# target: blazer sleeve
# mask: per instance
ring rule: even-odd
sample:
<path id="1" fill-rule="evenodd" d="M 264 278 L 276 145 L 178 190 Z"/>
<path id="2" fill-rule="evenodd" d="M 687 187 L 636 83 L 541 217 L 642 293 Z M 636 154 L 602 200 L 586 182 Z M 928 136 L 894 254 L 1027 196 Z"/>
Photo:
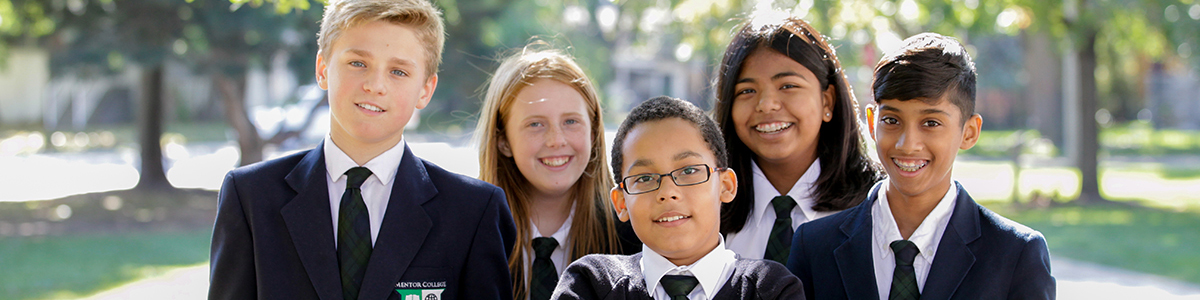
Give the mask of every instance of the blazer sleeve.
<path id="1" fill-rule="evenodd" d="M 589 299 L 598 299 L 599 296 L 595 285 L 603 283 L 597 274 L 592 257 L 585 256 L 567 266 L 562 273 L 550 299 L 580 300 Z"/>
<path id="2" fill-rule="evenodd" d="M 813 299 L 815 296 L 814 288 L 811 286 L 813 282 L 810 263 L 805 251 L 804 232 L 807 227 L 801 224 L 794 234 L 793 239 L 786 266 L 789 271 L 798 278 L 802 284 L 801 288 L 807 299 Z"/>
<path id="3" fill-rule="evenodd" d="M 1052 276 L 1048 250 L 1044 237 L 1036 231 L 1034 236 L 1026 243 L 1016 263 L 1016 269 L 1013 273 L 1012 284 L 1008 299 L 1056 299 L 1056 281 Z"/>
<path id="4" fill-rule="evenodd" d="M 488 200 L 483 214 L 475 233 L 470 250 L 461 275 L 459 296 L 463 299 L 498 299 L 509 300 L 513 298 L 512 286 L 507 259 L 515 241 L 516 231 L 510 210 L 507 205 L 505 195 L 501 189 L 493 187 L 493 191 Z"/>
<path id="5" fill-rule="evenodd" d="M 256 297 L 257 290 L 252 237 L 248 223 L 237 190 L 235 176 L 231 172 L 226 175 L 218 196 L 219 200 L 211 245 L 210 258 L 210 285 L 208 295 L 208 299 L 252 299 Z"/>
<path id="6" fill-rule="evenodd" d="M 803 283 L 782 265 L 776 262 L 767 260 L 762 260 L 757 262 L 757 268 L 763 270 L 755 281 L 758 299 L 776 299 L 803 300 L 807 299 Z"/>

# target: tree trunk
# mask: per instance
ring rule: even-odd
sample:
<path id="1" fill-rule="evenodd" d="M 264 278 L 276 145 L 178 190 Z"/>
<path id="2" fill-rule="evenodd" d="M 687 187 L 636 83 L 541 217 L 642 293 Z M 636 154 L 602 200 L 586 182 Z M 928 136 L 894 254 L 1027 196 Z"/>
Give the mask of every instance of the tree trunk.
<path id="1" fill-rule="evenodd" d="M 163 94 L 163 64 L 156 64 L 144 73 L 142 79 L 142 102 L 138 120 L 140 155 L 141 161 L 139 179 L 135 189 L 140 190 L 169 190 L 173 188 L 166 178 L 164 170 L 162 148 L 160 142 L 163 131 L 163 109 L 164 103 Z"/>
<path id="2" fill-rule="evenodd" d="M 250 120 L 245 104 L 244 94 L 246 85 L 244 76 L 236 78 L 232 78 L 218 71 L 212 76 L 221 95 L 225 113 L 227 120 L 237 132 L 240 155 L 239 165 L 242 166 L 261 161 L 263 157 L 263 141 L 254 125 Z"/>
<path id="3" fill-rule="evenodd" d="M 1079 127 L 1078 137 L 1079 145 L 1076 149 L 1075 159 L 1082 176 L 1080 195 L 1077 201 L 1082 204 L 1088 204 L 1106 202 L 1099 192 L 1098 167 L 1098 154 L 1100 146 L 1098 140 L 1098 125 L 1095 117 L 1098 107 L 1097 87 L 1095 73 L 1097 62 L 1095 47 L 1098 31 L 1090 28 L 1085 30 L 1081 45 L 1077 53 L 1079 65 L 1079 106 L 1079 112 L 1076 116 L 1076 121 Z"/>

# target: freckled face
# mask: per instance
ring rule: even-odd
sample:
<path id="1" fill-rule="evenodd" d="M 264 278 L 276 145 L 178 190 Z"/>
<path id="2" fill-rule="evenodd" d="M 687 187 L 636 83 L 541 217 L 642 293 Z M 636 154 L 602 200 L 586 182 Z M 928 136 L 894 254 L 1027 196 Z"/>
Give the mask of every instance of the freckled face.
<path id="1" fill-rule="evenodd" d="M 521 173 L 533 186 L 538 193 L 550 195 L 560 195 L 568 192 L 580 178 L 591 157 L 592 141 L 591 122 L 584 98 L 575 88 L 556 80 L 540 79 L 533 82 L 518 93 L 504 121 L 506 134 L 499 144 L 501 154 L 513 158 Z"/>
<path id="2" fill-rule="evenodd" d="M 396 144 L 401 138 L 403 129 L 412 116 L 414 110 L 426 107 L 433 93 L 437 80 L 436 74 L 425 74 L 425 50 L 411 28 L 383 21 L 374 21 L 346 29 L 332 44 L 328 53 L 318 54 L 316 64 L 317 81 L 321 88 L 328 90 L 331 114 L 331 137 L 338 143 L 363 144 Z"/>
<path id="3" fill-rule="evenodd" d="M 745 60 L 735 88 L 735 97 L 732 107 L 731 115 L 738 137 L 756 155 L 760 163 L 784 164 L 810 162 L 815 160 L 820 126 L 832 118 L 824 114 L 832 112 L 833 87 L 823 88 L 813 73 L 801 64 L 779 52 L 768 48 L 761 48 L 752 52 Z"/>

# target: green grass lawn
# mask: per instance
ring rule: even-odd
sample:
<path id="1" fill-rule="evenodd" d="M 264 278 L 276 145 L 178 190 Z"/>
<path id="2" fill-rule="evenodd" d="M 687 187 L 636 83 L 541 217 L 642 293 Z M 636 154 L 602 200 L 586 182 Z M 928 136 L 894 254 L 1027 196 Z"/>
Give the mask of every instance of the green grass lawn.
<path id="1" fill-rule="evenodd" d="M 160 274 L 172 268 L 203 263 L 208 260 L 211 229 L 170 232 L 104 234 L 81 236 L 57 236 L 34 238 L 0 238 L 0 276 L 0 299 L 56 299 L 86 296 L 133 280 Z"/>
<path id="2" fill-rule="evenodd" d="M 1046 238 L 1052 256 L 1064 257 L 1174 278 L 1200 285 L 1200 236 L 1200 211 L 1175 211 L 1150 208 L 1137 208 L 1110 206 L 1087 207 L 1067 206 L 1026 210 L 1014 209 L 1006 203 L 985 203 L 988 207 L 1005 216 L 1042 232 Z"/>

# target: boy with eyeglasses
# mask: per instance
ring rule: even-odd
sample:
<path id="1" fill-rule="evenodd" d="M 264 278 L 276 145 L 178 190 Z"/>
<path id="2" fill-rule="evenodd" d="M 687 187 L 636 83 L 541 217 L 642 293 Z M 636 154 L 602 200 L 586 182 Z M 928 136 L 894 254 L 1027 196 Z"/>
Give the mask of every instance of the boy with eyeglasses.
<path id="1" fill-rule="evenodd" d="M 686 101 L 667 97 L 657 97 L 644 102 L 632 110 L 617 132 L 612 149 L 613 174 L 618 183 L 612 191 L 613 204 L 621 220 L 631 222 L 636 234 L 644 243 L 642 252 L 634 255 L 588 255 L 571 264 L 563 273 L 552 299 L 805 299 L 800 281 L 777 262 L 754 259 L 740 259 L 726 248 L 719 232 L 720 204 L 732 201 L 738 189 L 735 173 L 728 168 L 723 138 L 714 121 L 698 108 Z"/>

